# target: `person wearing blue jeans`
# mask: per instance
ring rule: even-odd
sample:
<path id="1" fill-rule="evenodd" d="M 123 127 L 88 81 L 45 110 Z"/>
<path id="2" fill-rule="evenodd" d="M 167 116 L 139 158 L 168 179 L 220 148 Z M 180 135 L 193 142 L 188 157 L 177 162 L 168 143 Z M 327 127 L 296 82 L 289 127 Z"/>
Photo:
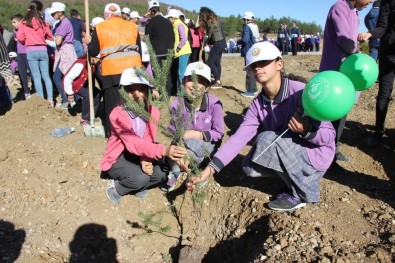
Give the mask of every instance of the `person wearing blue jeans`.
<path id="1" fill-rule="evenodd" d="M 60 96 L 61 96 L 62 104 L 60 104 L 60 108 L 65 109 L 67 109 L 68 100 L 66 95 L 63 89 L 62 82 L 63 74 L 60 69 L 59 67 L 59 63 L 58 63 L 53 74 L 53 80 L 58 91 Z"/>
<path id="2" fill-rule="evenodd" d="M 43 80 L 45 85 L 46 91 L 47 99 L 50 103 L 51 106 L 53 106 L 53 88 L 52 81 L 49 74 L 49 58 L 48 54 L 46 50 L 35 50 L 27 53 L 27 57 L 29 66 L 33 79 L 35 88 L 38 96 L 44 98 L 44 93 L 43 89 L 42 80 Z"/>
<path id="3" fill-rule="evenodd" d="M 373 30 L 376 26 L 380 8 L 380 1 L 375 1 L 371 9 L 365 17 L 364 21 L 365 25 L 368 30 Z M 376 62 L 378 59 L 379 55 L 380 39 L 378 38 L 373 38 L 369 39 L 369 54 Z"/>
<path id="4" fill-rule="evenodd" d="M 25 96 L 25 99 L 29 98 L 31 93 L 28 84 L 28 73 L 27 75 L 28 70 L 30 71 L 27 58 L 27 54 L 25 53 L 18 53 L 17 59 L 18 69 L 18 73 Z"/>

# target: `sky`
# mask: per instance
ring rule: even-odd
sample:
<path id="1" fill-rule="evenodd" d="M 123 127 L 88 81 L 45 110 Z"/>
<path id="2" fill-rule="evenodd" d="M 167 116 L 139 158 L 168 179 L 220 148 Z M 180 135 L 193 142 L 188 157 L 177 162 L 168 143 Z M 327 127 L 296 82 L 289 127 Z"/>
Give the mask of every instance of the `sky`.
<path id="1" fill-rule="evenodd" d="M 164 0 L 165 3 L 176 5 L 187 10 L 199 12 L 200 7 L 205 6 L 210 8 L 218 15 L 222 16 L 239 15 L 237 14 L 243 15 L 245 11 L 252 11 L 256 17 L 262 20 L 272 16 L 276 18 L 285 17 L 290 17 L 305 22 L 312 22 L 314 21 L 321 26 L 324 31 L 327 14 L 330 8 L 337 0 L 303 0 L 299 1 L 291 0 L 223 0 Z M 364 18 L 372 6 L 371 4 L 359 12 L 360 20 L 359 32 L 366 32 L 367 30 L 363 22 Z M 195 20 L 197 18 L 191 18 Z"/>

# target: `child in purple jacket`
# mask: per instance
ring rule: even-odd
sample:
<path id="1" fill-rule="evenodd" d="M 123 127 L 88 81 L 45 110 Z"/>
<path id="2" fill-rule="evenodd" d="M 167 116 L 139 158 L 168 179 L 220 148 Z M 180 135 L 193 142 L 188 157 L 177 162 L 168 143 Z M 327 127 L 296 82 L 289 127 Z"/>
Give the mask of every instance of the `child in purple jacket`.
<path id="1" fill-rule="evenodd" d="M 195 62 L 188 65 L 184 74 L 183 83 L 185 90 L 185 98 L 180 101 L 178 97 L 173 101 L 172 106 L 173 116 L 181 116 L 184 127 L 185 131 L 183 136 L 183 140 L 189 156 L 196 164 L 200 164 L 206 157 L 211 156 L 214 151 L 221 144 L 224 133 L 224 125 L 223 106 L 219 99 L 207 92 L 210 87 L 211 71 L 207 65 L 201 62 Z M 170 161 L 171 172 L 168 177 L 168 191 L 173 190 L 180 171 L 178 165 Z M 170 122 L 169 129 L 170 132 L 175 133 L 178 128 L 174 119 Z M 194 87 L 194 82 L 192 79 L 192 73 L 196 74 L 197 80 L 197 87 Z M 179 114 L 180 109 L 183 112 Z"/>
<path id="2" fill-rule="evenodd" d="M 247 176 L 256 177 L 264 176 L 274 172 L 282 179 L 287 186 L 287 190 L 275 196 L 273 201 L 269 202 L 269 208 L 280 211 L 290 211 L 305 206 L 307 202 L 318 202 L 319 198 L 320 180 L 330 165 L 334 156 L 335 146 L 335 132 L 330 122 L 321 122 L 314 120 L 307 116 L 302 118 L 302 94 L 305 84 L 284 78 L 281 73 L 284 64 L 279 49 L 269 42 L 260 42 L 253 45 L 247 53 L 245 69 L 251 71 L 256 81 L 262 85 L 262 91 L 252 102 L 244 118 L 243 122 L 235 133 L 218 151 L 213 157 L 212 160 L 199 177 L 190 178 L 187 184 L 189 190 L 195 189 L 196 184 L 206 181 L 210 176 L 224 168 L 243 148 L 257 134 L 256 140 L 251 150 L 243 160 L 243 169 Z M 287 133 L 281 135 L 288 129 Z"/>

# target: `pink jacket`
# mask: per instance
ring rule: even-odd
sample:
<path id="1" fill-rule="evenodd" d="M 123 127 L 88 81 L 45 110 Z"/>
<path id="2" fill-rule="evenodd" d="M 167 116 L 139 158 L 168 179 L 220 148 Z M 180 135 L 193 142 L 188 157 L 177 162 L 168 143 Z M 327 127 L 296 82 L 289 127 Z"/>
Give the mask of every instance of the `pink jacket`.
<path id="1" fill-rule="evenodd" d="M 149 106 L 149 110 L 151 117 L 153 120 L 148 123 L 143 138 L 138 137 L 132 127 L 134 127 L 133 123 L 135 120 L 130 117 L 127 112 L 123 110 L 119 105 L 110 113 L 111 135 L 106 145 L 105 153 L 101 161 L 100 166 L 102 171 L 108 171 L 116 161 L 118 158 L 125 150 L 140 157 L 145 160 L 150 161 L 154 159 L 159 159 L 163 157 L 163 144 L 156 144 L 155 141 L 157 133 L 157 125 L 153 123 L 159 122 L 160 112 L 155 106 Z"/>
<path id="2" fill-rule="evenodd" d="M 42 25 L 41 26 L 38 22 L 34 17 L 32 20 L 32 27 L 30 27 L 23 23 L 19 26 L 17 35 L 17 39 L 19 42 L 27 47 L 30 46 L 47 46 L 46 39 L 53 40 L 53 36 L 51 31 L 49 27 L 44 21 Z"/>

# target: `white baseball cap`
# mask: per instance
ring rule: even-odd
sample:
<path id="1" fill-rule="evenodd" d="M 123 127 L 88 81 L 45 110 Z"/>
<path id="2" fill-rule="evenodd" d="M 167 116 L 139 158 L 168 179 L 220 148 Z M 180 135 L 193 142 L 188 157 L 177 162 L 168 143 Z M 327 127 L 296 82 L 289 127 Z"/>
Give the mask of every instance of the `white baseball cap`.
<path id="1" fill-rule="evenodd" d="M 17 57 L 17 53 L 15 52 L 10 52 L 9 55 L 10 58 L 16 58 Z"/>
<path id="2" fill-rule="evenodd" d="M 150 87 L 151 86 L 147 79 L 141 76 L 137 76 L 135 71 L 134 68 L 128 68 L 124 70 L 121 76 L 120 83 L 120 85 L 125 86 L 127 86 L 135 84 L 141 84 L 146 85 Z"/>
<path id="3" fill-rule="evenodd" d="M 169 9 L 167 15 L 164 17 L 168 18 L 171 17 L 175 18 L 179 18 L 180 14 L 180 11 L 176 9 Z"/>
<path id="4" fill-rule="evenodd" d="M 149 53 L 148 48 L 145 42 L 141 41 L 142 57 L 142 61 L 144 62 L 148 62 L 150 61 L 150 57 Z"/>
<path id="5" fill-rule="evenodd" d="M 121 15 L 121 10 L 119 5 L 115 3 L 110 3 L 106 5 L 104 9 L 104 13 L 109 13 Z"/>
<path id="6" fill-rule="evenodd" d="M 202 62 L 189 63 L 185 71 L 184 76 L 190 76 L 194 73 L 193 72 L 197 75 L 201 76 L 208 80 L 210 83 L 211 81 L 211 69 L 207 65 Z"/>
<path id="7" fill-rule="evenodd" d="M 127 13 L 128 14 L 132 11 L 127 7 L 125 7 L 120 11 L 123 13 Z"/>
<path id="8" fill-rule="evenodd" d="M 64 4 L 60 2 L 53 2 L 51 5 L 51 6 L 47 12 L 50 14 L 52 14 L 56 12 L 64 12 L 65 10 L 65 4 Z"/>
<path id="9" fill-rule="evenodd" d="M 246 55 L 246 65 L 243 70 L 248 70 L 250 69 L 250 65 L 258 61 L 263 61 L 274 60 L 278 58 L 282 58 L 281 54 L 279 50 L 276 46 L 271 43 L 267 41 L 263 41 L 265 42 L 259 42 L 254 44 L 248 51 Z"/>
<path id="10" fill-rule="evenodd" d="M 94 27 L 98 24 L 104 21 L 105 20 L 101 17 L 96 17 L 91 20 L 91 24 L 89 24 L 93 27 Z"/>
<path id="11" fill-rule="evenodd" d="M 130 13 L 130 17 L 133 18 L 139 18 L 140 20 L 141 16 L 140 17 L 137 11 L 133 11 L 131 12 Z"/>
<path id="12" fill-rule="evenodd" d="M 254 16 L 253 12 L 249 11 L 246 11 L 243 17 L 241 18 L 243 19 L 254 20 Z"/>
<path id="13" fill-rule="evenodd" d="M 154 7 L 160 7 L 159 2 L 154 0 L 155 1 L 149 1 L 148 4 L 149 9 L 153 8 Z"/>

